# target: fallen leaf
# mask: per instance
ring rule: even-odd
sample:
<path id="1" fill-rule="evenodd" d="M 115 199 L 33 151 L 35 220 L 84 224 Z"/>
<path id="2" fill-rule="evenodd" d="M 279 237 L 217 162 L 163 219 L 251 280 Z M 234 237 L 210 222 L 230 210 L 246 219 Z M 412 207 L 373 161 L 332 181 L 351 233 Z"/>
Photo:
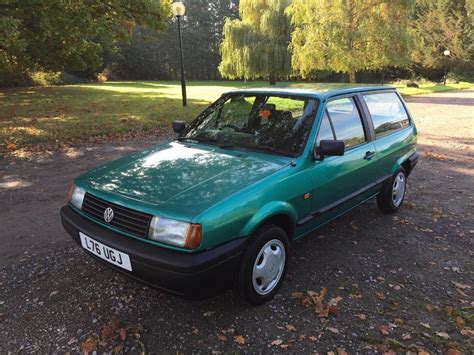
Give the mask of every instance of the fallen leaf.
<path id="1" fill-rule="evenodd" d="M 342 347 L 337 347 L 336 350 L 338 355 L 348 355 L 348 354 L 344 348 Z"/>
<path id="2" fill-rule="evenodd" d="M 388 325 L 382 325 L 379 327 L 379 331 L 384 335 L 388 335 L 390 333 L 390 329 Z"/>
<path id="3" fill-rule="evenodd" d="M 119 331 L 120 337 L 122 340 L 123 342 L 126 338 L 126 330 L 123 328 L 122 327 Z"/>
<path id="4" fill-rule="evenodd" d="M 304 294 L 303 292 L 295 291 L 296 292 L 292 292 L 291 295 L 292 298 L 302 298 Z"/>
<path id="5" fill-rule="evenodd" d="M 290 344 L 282 344 L 281 343 L 280 348 L 285 349 L 289 348 L 290 346 Z"/>
<path id="6" fill-rule="evenodd" d="M 81 345 L 81 349 L 84 354 L 87 354 L 93 352 L 97 347 L 97 339 L 93 336 L 89 336 Z"/>
<path id="7" fill-rule="evenodd" d="M 405 333 L 403 334 L 402 335 L 402 339 L 405 340 L 411 339 L 411 334 L 409 333 Z"/>
<path id="8" fill-rule="evenodd" d="M 101 340 L 106 341 L 111 338 L 114 334 L 114 331 L 111 326 L 107 325 L 100 327 L 100 336 Z"/>
<path id="9" fill-rule="evenodd" d="M 122 351 L 124 347 L 124 345 L 125 344 L 121 343 L 119 344 L 114 347 L 114 352 L 116 353 L 118 353 L 122 352 Z"/>
<path id="10" fill-rule="evenodd" d="M 412 209 L 416 207 L 416 204 L 415 203 L 411 201 L 405 200 L 403 204 L 403 206 L 408 208 Z"/>
<path id="11" fill-rule="evenodd" d="M 218 340 L 222 341 L 224 342 L 228 340 L 228 339 L 225 335 L 221 334 L 218 335 Z"/>
<path id="12" fill-rule="evenodd" d="M 208 312 L 203 313 L 204 318 L 205 317 L 209 317 L 215 313 L 215 311 L 206 311 Z"/>
<path id="13" fill-rule="evenodd" d="M 309 339 L 312 341 L 316 341 L 319 339 L 317 337 L 313 336 L 309 336 Z"/>
<path id="14" fill-rule="evenodd" d="M 298 341 L 302 341 L 305 340 L 306 336 L 307 335 L 301 334 L 298 336 Z"/>
<path id="15" fill-rule="evenodd" d="M 196 335 L 199 334 L 199 330 L 197 328 L 193 327 L 192 332 L 195 336 Z"/>
<path id="16" fill-rule="evenodd" d="M 430 324 L 426 323 L 422 323 L 421 321 L 420 325 L 428 329 L 432 329 L 431 328 Z"/>
<path id="17" fill-rule="evenodd" d="M 6 145 L 6 149 L 9 151 L 15 151 L 17 149 L 17 145 L 13 143 L 9 143 Z"/>
<path id="18" fill-rule="evenodd" d="M 275 346 L 279 346 L 279 345 L 283 344 L 283 340 L 279 339 L 273 341 L 272 340 L 271 345 Z"/>
<path id="19" fill-rule="evenodd" d="M 404 324 L 404 321 L 402 319 L 398 318 L 394 321 L 396 327 L 398 327 Z"/>
<path id="20" fill-rule="evenodd" d="M 375 291 L 376 294 L 379 299 L 384 300 L 385 298 L 385 296 L 383 292 L 379 291 Z"/>
<path id="21" fill-rule="evenodd" d="M 285 326 L 288 331 L 295 331 L 295 327 L 293 325 L 289 324 L 288 324 Z"/>
<path id="22" fill-rule="evenodd" d="M 110 325 L 115 332 L 120 326 L 120 322 L 118 318 L 117 317 L 113 317 L 110 323 Z"/>
<path id="23" fill-rule="evenodd" d="M 339 334 L 340 332 L 337 328 L 329 327 L 326 328 L 326 329 L 335 334 Z"/>
<path id="24" fill-rule="evenodd" d="M 446 332 L 436 332 L 435 334 L 440 337 L 444 339 L 450 339 L 449 333 L 448 335 Z"/>
<path id="25" fill-rule="evenodd" d="M 456 282 L 452 281 L 453 285 L 457 288 L 463 290 L 469 289 L 472 287 L 470 286 L 469 285 Z"/>
<path id="26" fill-rule="evenodd" d="M 456 323 L 457 327 L 462 329 L 463 328 L 465 327 L 465 322 L 463 318 L 459 316 L 457 317 L 456 318 Z"/>
<path id="27" fill-rule="evenodd" d="M 445 355 L 462 355 L 462 354 L 458 349 L 452 348 L 451 347 L 446 351 Z"/>
<path id="28" fill-rule="evenodd" d="M 367 318 L 368 317 L 364 314 L 355 314 L 355 317 L 361 320 L 366 320 Z"/>
<path id="29" fill-rule="evenodd" d="M 239 335 L 235 336 L 234 337 L 234 341 L 239 344 L 244 345 L 245 343 L 245 338 L 243 336 Z"/>

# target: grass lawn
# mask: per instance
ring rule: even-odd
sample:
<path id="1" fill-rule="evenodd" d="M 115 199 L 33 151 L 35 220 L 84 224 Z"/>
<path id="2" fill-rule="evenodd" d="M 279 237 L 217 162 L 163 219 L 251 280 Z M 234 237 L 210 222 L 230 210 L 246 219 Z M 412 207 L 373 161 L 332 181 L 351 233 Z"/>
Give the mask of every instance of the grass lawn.
<path id="1" fill-rule="evenodd" d="M 42 87 L 0 90 L 0 150 L 11 150 L 40 143 L 76 143 L 92 137 L 108 139 L 127 133 L 152 131 L 158 128 L 167 126 L 175 119 L 190 120 L 224 92 L 234 88 L 266 86 L 266 82 L 224 82 L 220 81 L 194 82 L 188 83 L 188 105 L 185 109 L 181 105 L 181 89 L 178 82 L 170 82 L 134 81 L 132 82 L 111 82 L 49 87 Z M 462 83 L 443 85 L 425 84 L 418 88 L 406 88 L 396 84 L 403 95 L 411 95 L 458 89 L 474 88 L 473 83 Z M 325 89 L 348 85 L 346 84 L 288 83 L 281 83 L 277 86 L 300 88 Z"/>

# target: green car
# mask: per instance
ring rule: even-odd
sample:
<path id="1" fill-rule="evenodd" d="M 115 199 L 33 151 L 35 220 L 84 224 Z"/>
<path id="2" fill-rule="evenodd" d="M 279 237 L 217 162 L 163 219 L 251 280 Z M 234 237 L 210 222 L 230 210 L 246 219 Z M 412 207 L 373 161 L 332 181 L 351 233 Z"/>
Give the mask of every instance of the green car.
<path id="1" fill-rule="evenodd" d="M 419 159 L 416 150 L 417 131 L 401 97 L 393 87 L 361 87 L 326 91 L 279 89 L 253 89 L 232 91 L 223 95 L 189 124 L 178 121 L 173 123 L 177 138 L 99 167 L 77 178 L 71 186 L 68 205 L 60 209 L 63 226 L 78 244 L 94 257 L 131 276 L 177 294 L 194 298 L 205 297 L 235 284 L 244 298 L 254 304 L 261 304 L 274 296 L 283 280 L 287 269 L 290 242 L 304 236 L 375 196 L 382 213 L 392 213 L 399 209 L 404 199 L 407 179 Z"/>

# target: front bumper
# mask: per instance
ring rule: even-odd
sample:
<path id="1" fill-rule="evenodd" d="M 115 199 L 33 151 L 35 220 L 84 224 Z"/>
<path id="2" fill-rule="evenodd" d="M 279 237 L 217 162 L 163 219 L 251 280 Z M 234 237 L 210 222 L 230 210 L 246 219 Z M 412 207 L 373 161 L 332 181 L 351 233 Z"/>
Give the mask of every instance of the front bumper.
<path id="1" fill-rule="evenodd" d="M 129 255 L 132 266 L 132 272 L 117 267 L 87 252 L 90 255 L 123 273 L 157 287 L 189 298 L 201 298 L 209 296 L 231 285 L 234 281 L 240 266 L 241 256 L 247 245 L 249 238 L 240 238 L 224 244 L 209 250 L 193 253 L 185 253 L 163 248 L 125 236 L 121 234 L 102 227 L 77 213 L 70 206 L 66 206 L 61 209 L 60 213 L 63 226 L 76 242 L 81 245 L 79 231 L 104 244 Z"/>

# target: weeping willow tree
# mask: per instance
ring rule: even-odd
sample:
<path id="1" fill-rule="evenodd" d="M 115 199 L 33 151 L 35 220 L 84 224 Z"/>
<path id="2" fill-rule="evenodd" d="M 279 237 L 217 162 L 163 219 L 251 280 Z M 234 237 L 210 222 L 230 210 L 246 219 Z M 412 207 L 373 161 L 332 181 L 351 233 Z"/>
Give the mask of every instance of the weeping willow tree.
<path id="1" fill-rule="evenodd" d="M 294 29 L 291 36 L 292 66 L 297 73 L 305 77 L 317 70 L 326 70 L 348 73 L 351 84 L 356 82 L 356 72 L 362 70 L 382 70 L 387 67 L 400 67 L 408 64 L 409 36 L 407 25 L 409 10 L 408 0 L 294 0 L 292 4 L 286 11 L 291 18 Z"/>
<path id="2" fill-rule="evenodd" d="M 279 79 L 287 77 L 291 69 L 288 47 L 290 40 L 290 22 L 284 11 L 292 0 L 241 0 L 239 8 L 240 19 L 227 19 L 224 26 L 224 37 L 221 47 L 221 62 L 219 66 L 219 71 L 223 77 L 232 79 L 239 78 L 250 79 L 267 78 L 272 85 Z"/>

